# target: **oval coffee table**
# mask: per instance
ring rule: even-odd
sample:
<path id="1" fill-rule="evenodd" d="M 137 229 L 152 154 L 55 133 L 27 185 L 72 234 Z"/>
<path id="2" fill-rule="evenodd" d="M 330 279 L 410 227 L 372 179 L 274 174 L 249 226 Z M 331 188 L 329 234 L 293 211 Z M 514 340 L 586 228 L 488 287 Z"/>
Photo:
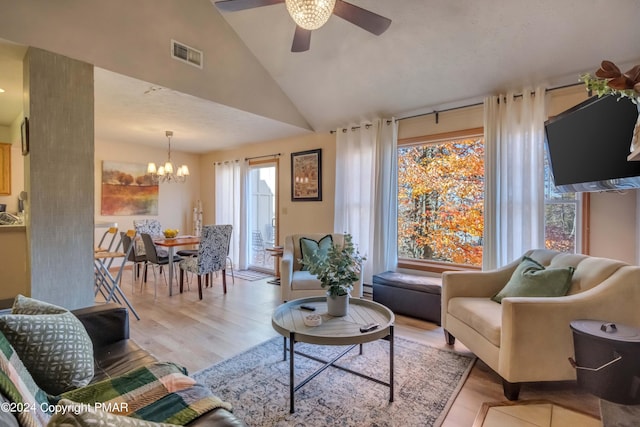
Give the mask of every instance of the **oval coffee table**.
<path id="1" fill-rule="evenodd" d="M 272 317 L 272 325 L 275 330 L 284 337 L 283 360 L 287 359 L 287 339 L 289 340 L 290 368 L 290 413 L 294 413 L 294 393 L 308 382 L 326 369 L 331 366 L 348 372 L 389 387 L 390 391 L 389 401 L 393 402 L 394 389 L 393 370 L 394 347 L 393 334 L 395 318 L 393 312 L 383 305 L 372 301 L 354 298 L 350 298 L 349 313 L 343 317 L 334 317 L 327 314 L 326 297 L 309 297 L 290 301 L 277 307 Z M 389 340 L 390 349 L 389 354 L 389 383 L 355 371 L 333 364 L 359 344 L 362 355 L 362 344 L 374 341 L 380 339 Z M 326 360 L 296 351 L 295 342 L 301 342 L 319 345 L 349 345 L 349 347 L 331 360 Z M 324 365 L 297 385 L 294 385 L 294 360 L 295 354 L 324 363 Z M 321 316 L 323 322 L 318 326 L 306 326 L 304 320 L 307 315 L 316 314 Z M 375 322 L 379 327 L 368 332 L 361 332 L 360 327 Z M 314 311 L 303 310 L 301 306 L 315 307 Z"/>

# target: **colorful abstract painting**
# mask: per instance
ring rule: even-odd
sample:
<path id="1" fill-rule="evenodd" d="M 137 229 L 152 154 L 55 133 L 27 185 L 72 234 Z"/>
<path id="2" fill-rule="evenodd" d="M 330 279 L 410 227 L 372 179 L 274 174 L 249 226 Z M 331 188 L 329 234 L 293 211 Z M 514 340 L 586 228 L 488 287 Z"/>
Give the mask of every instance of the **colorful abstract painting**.
<path id="1" fill-rule="evenodd" d="M 158 199 L 159 187 L 146 172 L 146 165 L 142 164 L 110 161 L 102 161 L 102 181 L 101 214 L 107 216 L 158 215 Z"/>

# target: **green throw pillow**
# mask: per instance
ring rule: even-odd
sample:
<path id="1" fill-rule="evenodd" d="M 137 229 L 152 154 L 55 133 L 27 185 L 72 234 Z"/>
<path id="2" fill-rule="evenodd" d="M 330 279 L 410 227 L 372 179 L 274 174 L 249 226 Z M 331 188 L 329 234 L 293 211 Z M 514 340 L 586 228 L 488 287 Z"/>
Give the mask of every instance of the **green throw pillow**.
<path id="1" fill-rule="evenodd" d="M 320 239 L 319 241 L 304 237 L 300 238 L 300 247 L 302 256 L 302 260 L 309 260 L 313 254 L 317 252 L 317 255 L 321 258 L 326 257 L 328 252 L 333 244 L 332 236 L 329 234 Z M 300 271 L 304 271 L 308 270 L 307 266 L 303 264 Z"/>
<path id="2" fill-rule="evenodd" d="M 94 376 L 93 344 L 88 334 L 81 322 L 70 312 L 66 309 L 18 295 L 14 303 L 12 314 L 0 316 L 0 329 L 12 346 L 39 386 L 46 392 L 53 395 L 87 385 Z"/>
<path id="3" fill-rule="evenodd" d="M 546 268 L 533 259 L 524 256 L 523 259 L 512 275 L 509 281 L 501 291 L 491 299 L 501 304 L 502 299 L 508 297 L 556 297 L 566 295 L 570 287 L 573 273 L 575 269 L 573 267 L 555 268 Z"/>

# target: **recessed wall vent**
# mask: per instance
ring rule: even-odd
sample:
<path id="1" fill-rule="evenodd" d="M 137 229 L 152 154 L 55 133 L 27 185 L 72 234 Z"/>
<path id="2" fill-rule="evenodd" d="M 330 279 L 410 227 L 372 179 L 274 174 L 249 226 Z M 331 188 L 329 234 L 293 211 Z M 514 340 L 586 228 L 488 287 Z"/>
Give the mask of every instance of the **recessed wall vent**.
<path id="1" fill-rule="evenodd" d="M 203 69 L 203 55 L 202 51 L 193 48 L 175 40 L 171 40 L 171 54 L 173 58 L 197 67 Z"/>

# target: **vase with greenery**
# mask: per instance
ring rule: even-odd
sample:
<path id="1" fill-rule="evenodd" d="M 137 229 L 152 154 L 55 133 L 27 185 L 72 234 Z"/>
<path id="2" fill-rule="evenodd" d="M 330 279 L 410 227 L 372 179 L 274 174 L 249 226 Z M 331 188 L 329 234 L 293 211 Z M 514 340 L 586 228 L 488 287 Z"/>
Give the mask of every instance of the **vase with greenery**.
<path id="1" fill-rule="evenodd" d="M 327 252 L 326 256 L 322 256 L 318 251 L 312 253 L 310 257 L 299 261 L 307 267 L 310 273 L 316 275 L 323 288 L 327 290 L 327 294 L 328 314 L 335 316 L 343 316 L 347 314 L 348 306 L 348 299 L 354 282 L 359 280 L 361 272 L 362 263 L 366 260 L 359 252 L 352 241 L 352 235 L 345 233 L 343 244 L 333 243 Z"/>
<path id="2" fill-rule="evenodd" d="M 622 98 L 629 98 L 633 103 L 637 105 L 639 114 L 633 133 L 630 149 L 632 152 L 640 146 L 640 63 L 624 73 L 611 61 L 604 60 L 594 76 L 588 73 L 581 76 L 580 80 L 584 82 L 588 91 L 593 92 L 600 97 L 601 96 L 609 95 L 618 96 L 619 100 Z"/>

